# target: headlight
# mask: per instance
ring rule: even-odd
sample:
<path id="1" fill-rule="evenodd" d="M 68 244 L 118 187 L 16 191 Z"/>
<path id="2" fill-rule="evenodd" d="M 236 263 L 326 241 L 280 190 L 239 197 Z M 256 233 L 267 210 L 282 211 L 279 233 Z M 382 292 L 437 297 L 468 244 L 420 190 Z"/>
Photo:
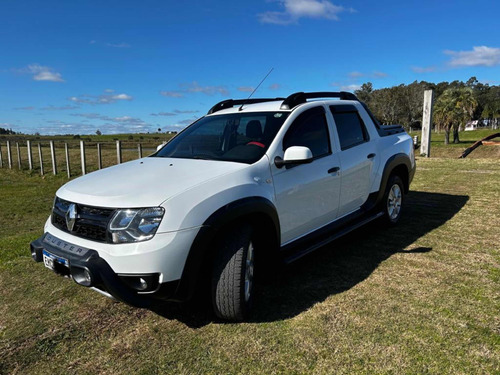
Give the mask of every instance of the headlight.
<path id="1" fill-rule="evenodd" d="M 153 207 L 155 208 L 131 209 L 123 209 L 117 210 L 110 221 L 108 229 L 111 234 L 113 244 L 114 243 L 126 243 L 146 241 L 152 238 L 155 234 L 158 228 L 164 214 L 164 209 L 160 207 Z"/>

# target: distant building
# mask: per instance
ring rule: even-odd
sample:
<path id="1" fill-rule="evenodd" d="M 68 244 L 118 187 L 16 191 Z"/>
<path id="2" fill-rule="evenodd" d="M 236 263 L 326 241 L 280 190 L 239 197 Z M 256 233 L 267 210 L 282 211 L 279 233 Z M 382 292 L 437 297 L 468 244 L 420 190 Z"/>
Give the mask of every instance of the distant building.
<path id="1" fill-rule="evenodd" d="M 471 121 L 467 122 L 464 130 L 467 131 L 482 129 L 490 128 L 493 129 L 497 129 L 499 128 L 500 118 L 495 118 L 491 119 L 483 119 Z"/>

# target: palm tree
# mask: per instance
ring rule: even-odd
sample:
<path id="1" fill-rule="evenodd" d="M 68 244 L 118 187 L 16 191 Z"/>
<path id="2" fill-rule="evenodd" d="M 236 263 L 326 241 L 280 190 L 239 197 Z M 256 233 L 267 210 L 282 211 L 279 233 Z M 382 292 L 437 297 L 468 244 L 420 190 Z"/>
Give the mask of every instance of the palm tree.
<path id="1" fill-rule="evenodd" d="M 453 98 L 450 90 L 446 90 L 437 100 L 434 109 L 434 120 L 439 130 L 443 129 L 445 133 L 444 143 L 449 145 L 449 140 L 450 130 L 453 124 L 454 112 L 455 107 Z"/>
<path id="2" fill-rule="evenodd" d="M 466 87 L 457 90 L 456 96 L 457 120 L 453 126 L 453 133 L 454 143 L 459 143 L 459 137 L 458 133 L 459 131 L 460 123 L 464 123 L 464 128 L 466 122 L 472 119 L 475 110 L 478 104 L 474 96 L 473 89 Z"/>
<path id="3" fill-rule="evenodd" d="M 459 129 L 461 124 L 471 119 L 477 106 L 477 102 L 471 89 L 467 87 L 446 89 L 436 102 L 434 110 L 434 118 L 437 126 L 445 130 L 445 144 L 449 144 L 449 140 L 450 130 L 453 130 L 454 143 L 459 143 Z"/>

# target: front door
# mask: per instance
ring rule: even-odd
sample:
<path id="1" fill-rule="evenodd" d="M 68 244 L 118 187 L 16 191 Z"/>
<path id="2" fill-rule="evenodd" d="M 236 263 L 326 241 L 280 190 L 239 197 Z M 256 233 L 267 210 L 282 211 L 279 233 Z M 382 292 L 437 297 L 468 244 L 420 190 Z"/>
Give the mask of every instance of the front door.
<path id="1" fill-rule="evenodd" d="M 305 111 L 292 123 L 283 139 L 283 151 L 292 146 L 304 146 L 309 148 L 313 155 L 313 161 L 307 164 L 278 168 L 273 164 L 272 168 L 277 207 L 281 228 L 281 246 L 317 229 L 335 220 L 339 204 L 340 186 L 340 180 L 338 169 L 340 165 L 338 154 L 332 151 L 330 133 L 323 105 Z"/>

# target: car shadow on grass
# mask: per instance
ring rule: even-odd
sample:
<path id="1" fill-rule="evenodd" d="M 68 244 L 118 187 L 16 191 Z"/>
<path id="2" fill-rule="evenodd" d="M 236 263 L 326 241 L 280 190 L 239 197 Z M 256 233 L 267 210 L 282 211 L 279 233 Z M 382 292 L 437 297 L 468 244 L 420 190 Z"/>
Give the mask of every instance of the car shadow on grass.
<path id="1" fill-rule="evenodd" d="M 380 263 L 397 253 L 404 253 L 409 256 L 434 251 L 431 247 L 423 246 L 412 248 L 410 245 L 429 232 L 441 226 L 458 213 L 468 200 L 469 196 L 411 191 L 406 198 L 403 215 L 399 224 L 395 227 L 388 226 L 379 221 L 373 222 L 287 266 L 283 266 L 256 286 L 256 300 L 250 322 L 271 322 L 291 318 L 305 311 L 315 304 L 323 301 L 330 296 L 346 291 L 368 278 Z M 200 327 L 216 320 L 211 312 L 209 301 L 198 300 L 186 305 L 164 303 L 155 305 L 152 310 L 165 318 L 178 320 L 191 327 Z"/>

